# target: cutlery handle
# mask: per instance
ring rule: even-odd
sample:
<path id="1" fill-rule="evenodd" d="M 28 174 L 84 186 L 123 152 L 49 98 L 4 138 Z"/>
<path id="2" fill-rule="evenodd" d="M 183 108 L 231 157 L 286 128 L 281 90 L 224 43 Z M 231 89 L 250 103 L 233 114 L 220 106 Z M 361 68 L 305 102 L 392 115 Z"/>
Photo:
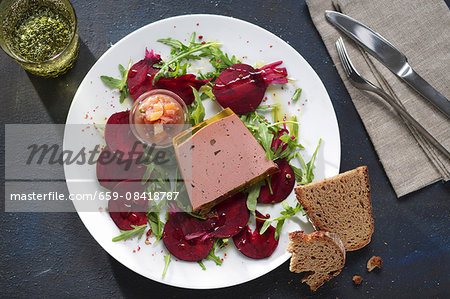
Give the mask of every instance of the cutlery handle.
<path id="1" fill-rule="evenodd" d="M 402 116 L 416 128 L 422 135 L 424 137 L 432 144 L 437 148 L 450 160 L 450 154 L 445 147 L 440 144 L 423 126 L 419 123 L 402 107 L 388 94 L 383 90 L 376 87 L 370 90 L 375 92 L 386 100 L 388 104 L 389 104 Z"/>
<path id="2" fill-rule="evenodd" d="M 425 80 L 411 68 L 410 68 L 405 74 L 401 76 L 402 79 L 433 104 L 437 108 L 448 117 L 450 118 L 450 101 L 435 89 Z"/>

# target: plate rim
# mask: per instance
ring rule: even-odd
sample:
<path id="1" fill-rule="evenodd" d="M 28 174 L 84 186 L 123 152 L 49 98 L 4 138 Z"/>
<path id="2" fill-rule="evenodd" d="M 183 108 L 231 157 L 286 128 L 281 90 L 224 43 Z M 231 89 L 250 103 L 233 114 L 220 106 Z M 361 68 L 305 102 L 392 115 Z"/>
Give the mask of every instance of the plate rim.
<path id="1" fill-rule="evenodd" d="M 329 104 L 332 110 L 333 121 L 336 125 L 336 136 L 339 142 L 338 153 L 337 155 L 339 158 L 336 166 L 339 173 L 341 161 L 341 142 L 339 125 L 333 104 L 326 88 L 324 84 L 317 73 L 301 54 L 287 42 L 275 34 L 264 28 L 251 22 L 230 16 L 215 14 L 183 14 L 162 19 L 149 23 L 134 30 L 123 37 L 109 48 L 99 57 L 86 74 L 78 87 L 76 92 L 73 97 L 66 119 L 66 125 L 70 117 L 74 100 L 80 92 L 80 87 L 83 83 L 96 64 L 111 52 L 118 44 L 126 43 L 128 39 L 137 32 L 142 30 L 146 30 L 147 27 L 156 25 L 160 23 L 170 22 L 174 20 L 193 18 L 215 18 L 226 19 L 236 21 L 255 28 L 283 42 L 283 44 L 292 50 L 295 56 L 300 59 L 305 61 L 307 66 L 317 78 L 324 90 L 327 96 L 326 104 Z M 291 255 L 287 252 L 280 256 L 284 260 L 279 264 L 266 269 L 268 270 L 262 274 L 250 276 L 246 279 L 237 283 L 224 283 L 213 286 L 203 287 L 195 285 L 178 284 L 160 279 L 149 277 L 140 271 L 135 269 L 131 269 L 120 260 L 117 255 L 110 252 L 95 237 L 90 228 L 86 223 L 88 214 L 96 214 L 101 212 L 82 212 L 76 211 L 83 224 L 96 242 L 106 252 L 118 262 L 128 269 L 142 276 L 155 282 L 161 283 L 172 287 L 176 287 L 188 289 L 216 289 L 237 286 L 248 282 L 263 276 L 271 272 L 286 262 Z M 68 190 L 69 185 L 66 173 L 66 165 L 64 165 L 65 180 Z M 66 133 L 64 133 L 63 148 L 66 142 Z"/>

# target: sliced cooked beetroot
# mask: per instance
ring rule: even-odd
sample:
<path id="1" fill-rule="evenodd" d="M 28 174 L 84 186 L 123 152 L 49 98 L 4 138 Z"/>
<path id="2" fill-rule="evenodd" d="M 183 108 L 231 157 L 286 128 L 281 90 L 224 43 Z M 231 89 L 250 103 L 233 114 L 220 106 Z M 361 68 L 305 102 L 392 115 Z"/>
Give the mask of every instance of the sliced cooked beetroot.
<path id="1" fill-rule="evenodd" d="M 194 100 L 194 95 L 192 91 L 191 86 L 198 90 L 203 85 L 209 81 L 207 80 L 197 80 L 195 75 L 189 74 L 173 78 L 174 77 L 169 78 L 161 77 L 153 84 L 154 77 L 159 70 L 153 66 L 162 62 L 160 55 L 155 54 L 152 49 L 149 53 L 146 48 L 145 58 L 132 66 L 128 74 L 127 85 L 131 95 L 135 101 L 141 94 L 142 94 L 153 89 L 166 89 L 175 93 L 183 99 L 187 105 L 192 104 Z"/>
<path id="2" fill-rule="evenodd" d="M 146 187 L 140 181 L 126 180 L 117 184 L 112 191 L 112 197 L 109 201 L 108 206 L 108 210 L 111 217 L 115 224 L 122 230 L 129 230 L 133 229 L 131 225 L 139 226 L 147 223 L 147 218 L 146 213 L 148 205 L 148 198 L 143 196 Z"/>
<path id="3" fill-rule="evenodd" d="M 258 200 L 259 203 L 267 204 L 271 204 L 280 202 L 287 198 L 292 191 L 294 187 L 295 183 L 295 175 L 293 169 L 285 159 L 279 159 L 274 162 L 279 166 L 280 171 L 270 177 L 270 187 L 272 188 L 273 194 L 271 194 L 269 186 L 266 181 L 266 185 L 261 187 L 261 188 Z"/>
<path id="4" fill-rule="evenodd" d="M 158 64 L 162 62 L 160 55 L 156 54 L 151 49 L 150 53 L 146 48 L 145 53 L 145 57 L 141 60 L 133 65 L 128 72 L 127 85 L 131 95 L 135 101 L 141 94 L 149 91 L 148 87 L 146 83 L 150 82 L 150 87 L 154 76 L 160 69 L 153 67 L 153 65 Z"/>
<path id="5" fill-rule="evenodd" d="M 257 259 L 262 259 L 271 256 L 273 252 L 274 252 L 278 245 L 278 240 L 276 240 L 274 236 L 275 232 L 275 228 L 271 224 L 262 236 L 259 232 L 264 222 L 263 220 L 256 219 L 256 229 L 252 232 L 248 226 L 244 228 L 241 232 L 234 236 L 233 239 L 235 245 L 238 250 L 246 256 L 250 258 Z M 255 212 L 257 217 L 266 219 L 270 217 L 267 215 L 265 216 L 255 210 Z"/>
<path id="6" fill-rule="evenodd" d="M 160 77 L 155 83 L 154 87 L 152 88 L 165 89 L 172 91 L 182 98 L 186 105 L 189 105 L 193 103 L 195 98 L 191 87 L 193 87 L 199 91 L 200 87 L 207 83 L 210 80 L 197 80 L 195 76 L 196 75 L 188 74 L 177 77 L 173 78 Z"/>
<path id="7" fill-rule="evenodd" d="M 97 161 L 96 168 L 96 172 L 98 180 L 101 186 L 111 190 L 120 182 L 126 180 L 132 180 L 141 181 L 144 174 L 147 168 L 142 164 L 138 164 L 136 160 L 130 159 L 124 160 L 116 157 L 109 147 L 105 147 L 101 153 Z"/>
<path id="8" fill-rule="evenodd" d="M 246 64 L 236 64 L 229 67 L 222 72 L 216 80 L 213 88 L 213 92 L 220 105 L 225 108 L 228 107 L 238 114 L 245 114 L 256 110 L 260 104 L 264 96 L 266 89 L 269 84 L 280 83 L 287 83 L 287 72 L 285 68 L 275 68 L 283 62 L 279 61 L 265 66 L 259 69 L 255 69 L 251 66 Z"/>
<path id="9" fill-rule="evenodd" d="M 206 237 L 228 238 L 234 236 L 242 230 L 246 225 L 249 219 L 249 212 L 246 205 L 246 196 L 242 193 L 237 193 L 237 194 L 225 200 L 210 211 L 216 216 L 206 220 L 205 223 L 207 232 Z"/>
<path id="10" fill-rule="evenodd" d="M 222 72 L 216 80 L 213 87 L 213 93 L 220 105 L 225 108 L 230 107 L 236 114 L 245 114 L 254 111 L 260 104 L 264 96 L 266 86 L 262 77 L 254 68 L 246 64 L 236 64 L 229 67 Z"/>
<path id="11" fill-rule="evenodd" d="M 186 236 L 194 234 L 204 230 L 202 221 L 195 218 L 185 213 L 178 212 L 176 213 L 171 213 L 169 218 L 164 227 L 163 236 L 162 238 L 167 250 L 177 258 L 181 260 L 190 261 L 198 261 L 206 258 L 212 247 L 214 242 L 213 238 L 203 239 L 198 237 L 187 240 Z"/>
<path id="12" fill-rule="evenodd" d="M 116 113 L 110 116 L 105 127 L 105 140 L 107 144 L 111 151 L 115 153 L 119 151 L 123 153 L 125 159 L 130 157 L 129 154 L 134 148 L 136 152 L 142 153 L 143 149 L 142 145 L 136 138 L 134 134 L 133 134 L 129 125 L 129 116 L 130 110 L 120 112 Z M 138 158 L 134 156 L 130 158 Z"/>

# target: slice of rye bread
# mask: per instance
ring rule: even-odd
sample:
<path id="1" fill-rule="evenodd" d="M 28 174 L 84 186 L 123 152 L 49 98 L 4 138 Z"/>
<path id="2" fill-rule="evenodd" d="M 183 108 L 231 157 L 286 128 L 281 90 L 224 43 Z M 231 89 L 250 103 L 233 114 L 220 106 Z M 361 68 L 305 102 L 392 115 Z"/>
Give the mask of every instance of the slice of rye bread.
<path id="1" fill-rule="evenodd" d="M 307 272 L 304 276 L 301 281 L 307 283 L 314 292 L 327 281 L 339 274 L 344 266 L 345 262 L 345 250 L 342 242 L 337 234 L 321 231 L 317 231 L 310 234 L 306 234 L 302 231 L 296 231 L 289 234 L 290 242 L 286 251 L 292 253 L 290 263 L 290 271 L 298 273 Z"/>
<path id="2" fill-rule="evenodd" d="M 370 188 L 367 167 L 363 166 L 357 168 L 327 179 L 298 187 L 295 190 L 298 199 L 316 230 L 322 230 L 337 233 L 342 241 L 347 252 L 359 249 L 366 245 L 371 241 L 371 237 L 374 230 L 374 224 L 370 196 Z"/>

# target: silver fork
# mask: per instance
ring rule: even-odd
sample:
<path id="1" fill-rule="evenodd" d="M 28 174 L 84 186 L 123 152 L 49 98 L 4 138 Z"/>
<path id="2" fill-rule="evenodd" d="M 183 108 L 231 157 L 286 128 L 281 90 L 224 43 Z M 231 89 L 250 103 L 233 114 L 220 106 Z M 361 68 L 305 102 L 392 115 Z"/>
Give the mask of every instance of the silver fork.
<path id="1" fill-rule="evenodd" d="M 341 36 L 336 43 L 337 50 L 345 72 L 351 83 L 357 88 L 375 93 L 380 96 L 399 114 L 418 130 L 422 135 L 424 137 L 444 154 L 450 160 L 450 153 L 423 127 L 402 107 L 388 94 L 384 90 L 367 80 L 358 73 L 351 62 Z"/>

